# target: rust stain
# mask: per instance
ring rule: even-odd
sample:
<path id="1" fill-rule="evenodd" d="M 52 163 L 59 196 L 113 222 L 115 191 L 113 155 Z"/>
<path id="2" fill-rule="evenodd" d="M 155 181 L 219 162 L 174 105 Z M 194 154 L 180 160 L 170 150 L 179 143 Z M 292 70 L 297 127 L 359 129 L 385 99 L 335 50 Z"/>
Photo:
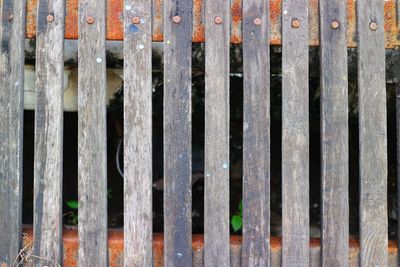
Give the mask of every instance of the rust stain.
<path id="1" fill-rule="evenodd" d="M 193 22 L 194 26 L 193 31 L 193 41 L 196 42 L 202 42 L 205 38 L 205 31 L 203 17 L 203 1 L 201 0 L 194 0 L 193 7 Z"/>
<path id="2" fill-rule="evenodd" d="M 348 1 L 347 10 L 347 18 L 348 22 L 347 27 L 347 43 L 348 47 L 356 47 L 357 45 L 356 40 L 357 42 L 356 29 L 356 4 L 355 0 L 350 0 Z"/>
<path id="3" fill-rule="evenodd" d="M 65 38 L 68 39 L 77 39 L 78 37 L 78 0 L 70 0 L 66 2 L 67 5 L 65 31 Z"/>
<path id="4" fill-rule="evenodd" d="M 108 245 L 110 266 L 113 267 L 123 266 L 123 254 L 124 246 L 123 229 L 116 229 L 108 231 Z M 63 231 L 64 255 L 64 266 L 69 267 L 76 267 L 78 262 L 78 231 L 75 229 L 68 229 L 64 228 Z M 154 266 L 161 267 L 164 265 L 163 234 L 159 233 L 153 233 L 153 258 Z M 355 239 L 349 239 L 349 258 L 353 259 L 359 256 L 360 246 L 359 240 Z M 192 249 L 195 251 L 204 250 L 204 235 L 193 235 L 192 240 Z M 270 242 L 271 252 L 278 253 L 282 247 L 282 239 L 279 237 L 271 237 Z M 32 243 L 33 237 L 32 238 L 33 232 L 31 227 L 23 228 L 24 238 L 24 246 Z M 388 251 L 389 255 L 397 255 L 398 251 L 397 240 L 389 240 L 388 245 Z M 242 236 L 231 236 L 230 243 L 232 247 L 240 247 L 242 243 Z M 321 240 L 318 238 L 312 238 L 310 241 L 310 248 L 317 248 L 321 246 Z"/>
<path id="5" fill-rule="evenodd" d="M 37 4 L 37 0 L 29 0 L 31 1 L 27 1 L 27 6 L 26 13 L 27 11 L 26 20 L 26 37 L 32 39 L 30 38 L 34 38 L 36 34 L 36 24 Z"/>
<path id="6" fill-rule="evenodd" d="M 123 40 L 123 8 L 124 0 L 107 0 L 107 40 Z M 400 47 L 399 31 L 397 20 L 396 0 L 388 0 L 384 2 L 384 8 L 385 22 L 384 26 L 385 34 L 385 47 L 388 48 Z M 281 45 L 281 0 L 270 0 L 269 8 L 270 36 L 270 43 L 273 45 Z M 78 39 L 78 6 L 79 0 L 67 0 L 66 4 L 67 10 L 66 12 L 65 39 Z M 205 42 L 204 15 L 204 0 L 194 0 L 193 5 L 193 42 Z M 231 9 L 231 43 L 242 43 L 242 0 L 232 0 Z M 158 42 L 163 41 L 163 0 L 153 0 L 153 41 Z M 356 24 L 356 0 L 347 0 L 348 6 L 348 26 L 347 33 L 348 47 L 357 47 Z M 319 25 L 318 0 L 310 0 L 310 46 L 317 46 L 319 43 Z M 27 0 L 26 37 L 30 39 L 35 38 L 36 32 L 36 26 L 37 0 Z"/>
<path id="7" fill-rule="evenodd" d="M 231 43 L 233 43 L 237 44 L 242 42 L 241 32 L 242 26 L 241 28 L 242 16 L 242 1 L 240 0 L 233 0 L 231 4 Z"/>
<path id="8" fill-rule="evenodd" d="M 123 13 L 123 6 L 124 2 L 120 0 L 107 0 L 107 31 L 106 38 L 109 40 L 118 40 L 123 39 L 124 34 L 123 31 L 123 20 L 124 22 Z"/>

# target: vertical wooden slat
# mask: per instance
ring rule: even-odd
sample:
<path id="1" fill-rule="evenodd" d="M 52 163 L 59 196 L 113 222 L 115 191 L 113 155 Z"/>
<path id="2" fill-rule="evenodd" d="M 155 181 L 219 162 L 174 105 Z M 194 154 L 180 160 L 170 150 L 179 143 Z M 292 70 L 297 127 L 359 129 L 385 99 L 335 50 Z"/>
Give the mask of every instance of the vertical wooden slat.
<path id="1" fill-rule="evenodd" d="M 124 266 L 152 266 L 152 147 L 152 58 L 151 21 L 151 1 L 143 0 L 125 0 L 125 14 L 124 18 L 125 24 L 124 55 L 124 245 Z"/>
<path id="2" fill-rule="evenodd" d="M 308 41 L 309 37 L 308 20 L 308 0 L 301 0 L 297 1 L 283 0 L 282 5 L 282 118 L 282 242 L 282 266 L 309 266 L 309 138 L 308 79 L 309 75 L 308 68 Z"/>
<path id="3" fill-rule="evenodd" d="M 0 94 L 0 266 L 11 266 L 18 255 L 21 243 L 22 196 L 22 158 L 23 144 L 22 140 L 23 134 L 23 100 L 24 78 L 24 37 L 26 5 L 26 1 L 0 0 Z"/>
<path id="4" fill-rule="evenodd" d="M 62 264 L 62 184 L 63 112 L 64 74 L 63 54 L 64 34 L 65 0 L 40 0 L 38 4 L 36 54 L 36 80 L 35 91 L 36 95 L 35 120 L 35 147 L 34 170 L 34 235 L 33 254 L 39 257 L 34 259 L 36 265 L 40 266 L 57 263 Z"/>
<path id="5" fill-rule="evenodd" d="M 322 266 L 348 266 L 349 214 L 348 181 L 349 172 L 348 147 L 348 83 L 346 33 L 347 27 L 346 2 L 339 0 L 320 0 L 320 7 L 320 62 L 321 74 L 320 78 L 321 84 L 321 138 L 322 208 Z"/>
<path id="6" fill-rule="evenodd" d="M 357 1 L 358 59 L 359 118 L 360 158 L 360 239 L 361 251 L 360 256 L 361 266 L 387 266 L 388 226 L 387 209 L 387 129 L 385 71 L 384 26 L 384 18 L 383 1 L 373 0 Z"/>
<path id="7" fill-rule="evenodd" d="M 229 59 L 230 35 L 230 1 L 222 0 L 205 0 L 205 33 L 206 37 L 205 52 L 206 75 L 205 82 L 205 215 L 204 233 L 205 235 L 205 266 L 230 266 L 229 251 L 229 79 L 230 63 Z"/>
<path id="8" fill-rule="evenodd" d="M 79 266 L 107 266 L 107 178 L 106 145 L 106 75 L 105 32 L 106 0 L 81 0 L 79 4 L 79 34 L 78 65 L 79 69 L 78 84 L 78 166 L 79 170 L 78 179 L 79 219 L 78 223 L 79 239 Z"/>
<path id="9" fill-rule="evenodd" d="M 192 27 L 192 0 L 165 0 L 164 5 L 164 31 L 165 35 L 164 48 L 164 238 L 164 254 L 165 266 L 192 266 L 192 249 L 191 245 L 192 233 L 191 207 L 192 202 L 191 183 L 191 163 L 192 159 L 191 142 L 192 129 L 191 124 L 191 57 L 192 45 L 191 41 Z"/>
<path id="10" fill-rule="evenodd" d="M 268 22 L 268 1 L 258 0 L 243 1 L 243 71 L 244 75 L 243 136 L 243 237 L 242 266 L 270 266 L 270 246 L 269 242 L 270 234 L 270 122 L 270 72 Z"/>

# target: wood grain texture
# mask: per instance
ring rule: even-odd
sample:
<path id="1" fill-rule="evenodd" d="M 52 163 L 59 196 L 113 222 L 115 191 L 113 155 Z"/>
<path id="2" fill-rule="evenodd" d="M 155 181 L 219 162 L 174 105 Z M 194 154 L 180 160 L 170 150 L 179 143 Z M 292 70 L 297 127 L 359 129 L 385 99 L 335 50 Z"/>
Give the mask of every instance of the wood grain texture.
<path id="1" fill-rule="evenodd" d="M 360 162 L 360 241 L 361 248 L 360 259 L 360 266 L 387 266 L 388 227 L 387 208 L 387 128 L 385 71 L 384 22 L 383 2 L 378 0 L 358 1 L 357 12 L 357 28 L 359 36 L 358 61 L 359 116 Z M 376 23 L 378 27 L 375 31 L 371 29 L 371 23 Z"/>
<path id="2" fill-rule="evenodd" d="M 165 0 L 164 5 L 164 30 L 165 34 L 164 51 L 164 175 L 164 254 L 165 266 L 175 267 L 192 265 L 192 220 L 191 215 L 192 199 L 191 186 L 192 164 L 192 148 L 191 103 L 192 89 L 191 66 L 192 61 L 191 57 L 192 47 L 191 39 L 192 29 L 192 0 Z M 171 22 L 174 16 L 180 16 L 180 23 Z"/>
<path id="3" fill-rule="evenodd" d="M 243 134 L 243 235 L 242 258 L 242 266 L 270 266 L 270 260 L 270 145 L 270 76 L 268 8 L 268 1 L 258 0 L 243 1 L 243 73 L 244 77 Z M 257 19 L 261 21 L 261 25 L 256 25 Z"/>
<path id="4" fill-rule="evenodd" d="M 346 3 L 340 0 L 321 0 L 319 4 L 320 10 L 320 33 L 321 47 L 320 51 L 321 87 L 321 167 L 322 179 L 321 183 L 322 201 L 322 266 L 348 266 L 349 250 L 348 246 L 349 234 L 349 198 L 348 194 L 349 172 L 349 147 L 348 142 L 349 138 L 348 127 L 348 81 L 346 35 L 347 26 Z M 331 26 L 334 21 L 339 23 L 337 30 Z"/>
<path id="5" fill-rule="evenodd" d="M 24 37 L 26 6 L 25 1 L 0 0 L 0 116 L 0 266 L 11 266 L 19 253 L 21 242 L 22 198 L 22 161 L 23 143 L 22 139 L 23 135 L 23 101 L 24 79 Z M 12 20 L 9 19 L 12 13 Z"/>
<path id="6" fill-rule="evenodd" d="M 65 11 L 65 0 L 41 0 L 38 4 L 38 13 L 36 51 L 36 78 L 35 91 L 36 95 L 35 118 L 35 147 L 34 170 L 34 230 L 33 253 L 41 258 L 34 258 L 35 266 L 62 264 L 62 182 L 63 172 L 62 168 L 63 152 L 63 106 L 64 84 L 64 63 L 63 58 Z M 48 22 L 46 18 L 49 14 L 54 17 L 54 21 Z"/>
<path id="7" fill-rule="evenodd" d="M 78 263 L 80 267 L 89 266 L 107 266 L 107 165 L 106 158 L 107 154 L 106 147 L 106 66 L 105 43 L 105 22 L 106 0 L 81 0 L 79 4 L 79 26 L 78 65 L 79 71 L 78 80 L 78 181 L 79 215 L 78 227 L 79 235 L 79 256 Z M 93 24 L 87 23 L 87 17 L 91 16 L 94 20 Z"/>
<path id="8" fill-rule="evenodd" d="M 309 102 L 308 80 L 309 74 L 308 58 L 309 53 L 308 42 L 309 35 L 308 22 L 308 0 L 301 0 L 297 1 L 283 0 L 282 5 L 282 119 L 282 266 L 309 266 L 309 110 L 308 106 Z M 300 23 L 298 28 L 292 26 L 296 20 Z"/>
<path id="9" fill-rule="evenodd" d="M 125 0 L 124 72 L 124 266 L 152 266 L 152 243 L 153 239 L 152 216 L 152 51 L 151 28 L 151 1 L 143 0 Z M 131 21 L 136 16 L 141 20 L 137 25 Z"/>
<path id="10" fill-rule="evenodd" d="M 205 0 L 205 33 L 206 37 L 205 52 L 205 64 L 206 68 L 205 87 L 205 205 L 204 223 L 205 245 L 205 266 L 230 266 L 229 247 L 229 235 L 230 231 L 229 216 L 229 102 L 229 82 L 230 60 L 229 52 L 230 44 L 230 1 L 222 0 Z M 221 24 L 214 23 L 217 16 L 223 19 Z"/>

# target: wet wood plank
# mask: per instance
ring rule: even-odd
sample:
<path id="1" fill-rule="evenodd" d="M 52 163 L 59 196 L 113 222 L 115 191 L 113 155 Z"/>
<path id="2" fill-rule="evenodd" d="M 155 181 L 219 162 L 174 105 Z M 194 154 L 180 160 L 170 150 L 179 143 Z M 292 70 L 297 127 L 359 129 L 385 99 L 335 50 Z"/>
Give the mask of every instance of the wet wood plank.
<path id="1" fill-rule="evenodd" d="M 296 1 L 284 0 L 282 7 L 282 129 L 282 266 L 309 266 L 309 109 L 308 66 L 308 38 L 309 34 L 308 23 L 308 0 L 302 0 Z"/>
<path id="2" fill-rule="evenodd" d="M 79 3 L 79 38 L 78 53 L 79 57 L 78 66 L 79 70 L 78 81 L 78 182 L 79 214 L 78 227 L 79 235 L 79 257 L 78 262 L 79 266 L 107 266 L 107 194 L 106 129 L 106 82 L 105 25 L 106 0 L 84 0 Z"/>
<path id="3" fill-rule="evenodd" d="M 0 204 L 0 266 L 11 266 L 17 258 L 21 245 L 22 196 L 22 181 L 23 125 L 23 101 L 24 79 L 24 37 L 26 6 L 25 1 L 0 0 L 0 89 Z"/>
<path id="4" fill-rule="evenodd" d="M 64 62 L 63 58 L 65 11 L 65 2 L 61 0 L 41 0 L 38 4 L 38 13 L 36 51 L 35 118 L 35 147 L 34 170 L 34 230 L 33 253 L 39 257 L 34 259 L 36 266 L 62 264 L 62 213 L 63 141 L 63 105 L 64 83 Z"/>
<path id="5" fill-rule="evenodd" d="M 320 55 L 321 77 L 321 138 L 322 206 L 322 266 L 348 266 L 349 250 L 348 246 L 349 234 L 349 205 L 348 188 L 349 176 L 348 141 L 349 137 L 348 128 L 348 81 L 346 35 L 347 19 L 346 2 L 339 0 L 320 0 L 320 9 L 321 46 Z"/>
<path id="6" fill-rule="evenodd" d="M 125 7 L 124 72 L 124 266 L 152 266 L 152 239 L 153 234 L 152 221 L 152 52 L 151 29 L 151 1 L 141 0 L 125 0 Z"/>
<path id="7" fill-rule="evenodd" d="M 191 266 L 192 262 L 192 221 L 191 214 L 192 200 L 191 187 L 192 163 L 191 134 L 192 130 L 191 121 L 191 98 L 192 94 L 191 79 L 191 59 L 192 45 L 191 41 L 192 25 L 192 0 L 166 0 L 164 4 L 164 28 L 165 34 L 164 53 L 164 151 L 164 254 L 165 266 Z"/>
<path id="8" fill-rule="evenodd" d="M 207 0 L 205 3 L 205 33 L 207 41 L 205 45 L 205 64 L 206 68 L 205 89 L 205 205 L 204 221 L 205 247 L 205 266 L 230 266 L 229 249 L 229 235 L 230 231 L 229 216 L 229 101 L 229 78 L 230 62 L 229 58 L 230 12 L 230 5 L 229 1 L 221 0 Z"/>
<path id="9" fill-rule="evenodd" d="M 243 73 L 244 77 L 243 134 L 243 235 L 242 258 L 242 266 L 269 266 L 270 262 L 270 149 L 270 71 L 269 48 L 268 1 L 258 0 L 252 0 L 243 2 Z"/>
<path id="10" fill-rule="evenodd" d="M 387 210 L 387 129 L 385 69 L 384 30 L 384 21 L 383 2 L 374 0 L 358 1 L 357 14 L 357 28 L 359 35 L 358 62 L 359 115 L 360 190 L 360 243 L 361 247 L 360 258 L 360 266 L 387 266 L 388 225 Z"/>

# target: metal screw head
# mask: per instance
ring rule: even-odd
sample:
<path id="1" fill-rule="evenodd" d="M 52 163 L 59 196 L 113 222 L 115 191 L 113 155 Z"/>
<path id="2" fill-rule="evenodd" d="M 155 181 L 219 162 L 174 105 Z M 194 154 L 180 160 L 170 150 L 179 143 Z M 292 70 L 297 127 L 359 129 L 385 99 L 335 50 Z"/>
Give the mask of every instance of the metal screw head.
<path id="1" fill-rule="evenodd" d="M 216 24 L 218 24 L 219 25 L 223 23 L 223 19 L 220 17 L 218 16 L 214 18 L 215 25 Z"/>
<path id="2" fill-rule="evenodd" d="M 293 19 L 291 23 L 291 26 L 294 28 L 299 28 L 300 26 L 300 21 L 297 19 Z"/>
<path id="3" fill-rule="evenodd" d="M 173 22 L 177 24 L 181 22 L 181 17 L 179 16 L 174 16 L 172 19 Z"/>
<path id="4" fill-rule="evenodd" d="M 255 24 L 253 25 L 260 26 L 262 22 L 260 18 L 255 18 L 253 22 Z"/>
<path id="5" fill-rule="evenodd" d="M 376 31 L 378 28 L 378 26 L 376 22 L 371 22 L 369 26 L 369 27 L 372 31 Z"/>
<path id="6" fill-rule="evenodd" d="M 13 14 L 11 14 L 13 13 L 9 14 L 9 21 L 12 21 L 13 19 Z"/>
<path id="7" fill-rule="evenodd" d="M 340 25 L 340 23 L 338 21 L 334 20 L 333 22 L 332 20 L 331 27 L 334 29 L 338 29 Z"/>
<path id="8" fill-rule="evenodd" d="M 94 22 L 94 17 L 92 16 L 88 16 L 86 20 L 87 23 L 89 24 L 93 24 Z"/>
<path id="9" fill-rule="evenodd" d="M 54 20 L 54 16 L 50 14 L 49 16 L 48 14 L 46 18 L 47 22 L 53 22 Z"/>
<path id="10" fill-rule="evenodd" d="M 139 24 L 140 22 L 140 17 L 135 16 L 135 17 L 132 18 L 132 23 L 135 24 Z"/>

